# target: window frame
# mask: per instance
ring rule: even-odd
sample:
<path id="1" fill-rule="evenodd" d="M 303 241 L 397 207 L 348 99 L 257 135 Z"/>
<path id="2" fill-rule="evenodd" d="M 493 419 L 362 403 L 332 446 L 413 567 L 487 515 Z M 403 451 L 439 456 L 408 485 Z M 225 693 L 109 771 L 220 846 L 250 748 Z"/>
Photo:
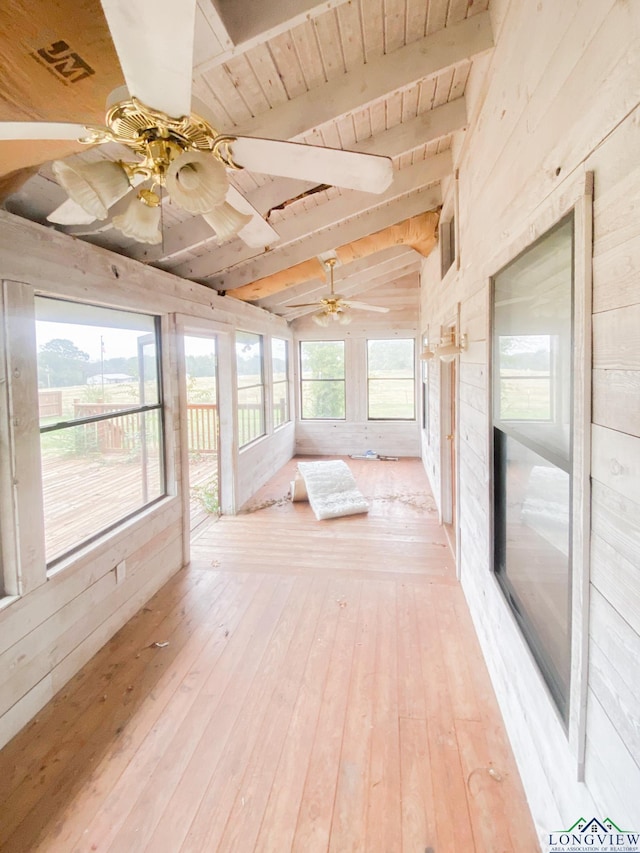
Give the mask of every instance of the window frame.
<path id="1" fill-rule="evenodd" d="M 416 337 L 395 337 L 393 338 L 367 338 L 365 343 L 366 363 L 366 404 L 367 422 L 399 422 L 408 423 L 415 422 L 417 417 L 416 406 Z M 370 357 L 370 344 L 396 342 L 398 341 L 409 341 L 412 346 L 412 356 L 411 360 L 412 370 L 411 377 L 407 376 L 390 378 L 372 378 L 369 371 Z M 410 379 L 412 384 L 412 417 L 400 417 L 396 415 L 387 417 L 372 417 L 370 408 L 371 400 L 370 386 L 372 381 L 383 382 L 406 381 Z"/>
<path id="2" fill-rule="evenodd" d="M 271 389 L 272 423 L 274 432 L 280 429 L 291 421 L 290 402 L 290 341 L 285 338 L 281 338 L 277 336 L 271 336 Z M 274 341 L 280 341 L 284 346 L 285 378 L 281 380 L 275 380 L 274 353 Z M 284 386 L 284 415 L 282 421 L 276 424 L 276 412 L 278 407 L 276 404 L 276 389 L 280 386 Z"/>
<path id="3" fill-rule="evenodd" d="M 346 421 L 347 411 L 347 384 L 346 380 L 347 372 L 347 352 L 346 341 L 343 339 L 320 340 L 316 339 L 307 339 L 298 341 L 298 355 L 300 368 L 299 375 L 299 394 L 300 420 L 310 422 L 315 421 L 322 422 L 335 421 L 342 422 Z M 307 344 L 315 345 L 334 344 L 341 344 L 342 348 L 342 377 L 335 378 L 305 379 L 303 375 L 303 347 Z M 318 417 L 304 417 L 304 392 L 305 384 L 312 383 L 328 383 L 342 382 L 342 396 L 344 413 L 342 416 Z"/>
<path id="4" fill-rule="evenodd" d="M 588 676 L 589 611 L 591 467 L 591 327 L 593 219 L 593 172 L 584 172 L 556 189 L 537 216 L 501 246 L 490 261 L 489 269 L 499 271 L 568 215 L 574 214 L 574 324 L 573 373 L 574 390 L 573 409 L 574 434 L 572 474 L 573 481 L 572 508 L 573 525 L 571 543 L 574 560 L 571 579 L 572 591 L 572 634 L 568 721 L 566 727 L 562 723 L 554 702 L 545 687 L 549 700 L 550 720 L 555 716 L 567 737 L 577 779 L 583 782 L 586 741 L 586 719 Z M 488 560 L 493 570 L 493 512 L 491 514 Z M 490 506 L 494 500 L 495 480 L 490 468 Z M 493 432 L 489 429 L 489 457 L 493 458 Z M 493 383 L 489 383 L 489 407 L 493 411 Z M 493 333 L 490 309 L 488 328 L 490 340 Z M 540 687 L 545 684 L 540 677 Z"/>
<path id="5" fill-rule="evenodd" d="M 243 329 L 237 329 L 235 335 L 235 346 L 234 350 L 236 374 L 236 408 L 237 428 L 236 432 L 238 444 L 238 450 L 242 450 L 267 435 L 266 416 L 265 349 L 265 335 Z M 259 382 L 249 385 L 240 386 L 240 374 L 238 370 L 238 335 L 247 335 L 256 338 L 259 346 L 260 367 Z M 260 388 L 260 415 L 261 431 L 243 442 L 241 436 L 240 403 L 239 399 L 241 391 Z"/>
<path id="6" fill-rule="evenodd" d="M 44 425 L 38 424 L 38 433 L 40 440 L 44 434 L 60 432 L 82 426 L 113 421 L 124 416 L 137 415 L 142 417 L 153 412 L 158 412 L 159 473 L 162 493 L 150 500 L 146 500 L 136 508 L 87 536 L 51 559 L 46 559 L 46 550 L 45 555 L 47 573 L 54 573 L 60 565 L 78 552 L 166 498 L 167 494 L 166 435 L 163 372 L 163 361 L 161 317 L 136 310 L 97 305 L 91 302 L 71 300 L 45 294 L 34 294 L 34 330 L 37 323 L 35 304 L 36 299 L 93 307 L 119 313 L 135 314 L 153 319 L 153 341 L 155 348 L 155 379 L 157 391 L 157 402 L 149 404 L 141 404 L 100 414 L 63 420 Z M 37 347 L 35 351 L 36 377 L 36 389 L 38 386 Z M 44 485 L 41 481 L 41 493 L 44 501 Z M 41 461 L 41 444 L 38 457 Z"/>

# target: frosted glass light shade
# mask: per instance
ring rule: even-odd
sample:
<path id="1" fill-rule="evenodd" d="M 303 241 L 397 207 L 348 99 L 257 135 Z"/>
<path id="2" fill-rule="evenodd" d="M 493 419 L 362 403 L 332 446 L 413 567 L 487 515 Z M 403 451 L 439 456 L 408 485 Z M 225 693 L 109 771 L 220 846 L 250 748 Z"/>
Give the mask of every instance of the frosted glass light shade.
<path id="1" fill-rule="evenodd" d="M 168 168 L 165 180 L 165 186 L 172 200 L 186 211 L 195 214 L 207 213 L 223 203 L 229 186 L 225 167 L 210 154 L 196 151 L 186 151 L 174 160 Z"/>
<path id="2" fill-rule="evenodd" d="M 226 201 L 203 215 L 204 220 L 213 228 L 220 243 L 230 239 L 235 236 L 246 224 L 252 220 L 251 215 L 241 213 L 227 202 Z"/>
<path id="3" fill-rule="evenodd" d="M 342 325 L 349 325 L 352 321 L 352 317 L 348 314 L 347 314 L 342 311 L 338 311 L 333 315 L 335 320 Z"/>
<path id="4" fill-rule="evenodd" d="M 118 163 L 106 160 L 94 163 L 55 161 L 52 165 L 53 173 L 70 198 L 96 219 L 103 220 L 108 216 L 108 208 L 126 194 L 130 188 L 126 172 Z"/>
<path id="5" fill-rule="evenodd" d="M 324 327 L 328 326 L 330 319 L 329 314 L 323 312 L 313 315 L 312 320 L 318 325 Z"/>
<path id="6" fill-rule="evenodd" d="M 156 244 L 162 242 L 162 235 L 159 228 L 161 213 L 160 206 L 149 206 L 136 195 L 123 214 L 114 217 L 112 221 L 113 226 L 119 230 L 126 236 L 143 243 Z"/>

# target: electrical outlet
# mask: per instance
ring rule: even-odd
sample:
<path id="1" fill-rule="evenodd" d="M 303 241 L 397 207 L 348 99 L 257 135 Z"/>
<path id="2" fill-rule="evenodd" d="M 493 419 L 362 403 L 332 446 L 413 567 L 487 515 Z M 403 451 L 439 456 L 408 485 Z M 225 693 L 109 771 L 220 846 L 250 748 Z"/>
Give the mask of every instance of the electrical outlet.
<path id="1" fill-rule="evenodd" d="M 126 575 L 126 564 L 125 559 L 115 566 L 116 583 L 118 584 L 122 583 Z"/>

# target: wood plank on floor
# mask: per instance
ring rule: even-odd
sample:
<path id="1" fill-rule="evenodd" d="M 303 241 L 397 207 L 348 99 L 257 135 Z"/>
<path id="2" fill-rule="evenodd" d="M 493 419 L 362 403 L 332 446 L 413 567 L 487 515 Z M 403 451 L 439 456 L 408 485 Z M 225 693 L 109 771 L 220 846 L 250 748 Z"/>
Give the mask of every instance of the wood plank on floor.
<path id="1" fill-rule="evenodd" d="M 195 530 L 193 566 L 176 575 L 0 754 L 0 846 L 4 852 L 215 853 L 318 853 L 354 851 L 461 853 L 532 853 L 539 849 L 525 799 L 463 595 L 418 460 L 387 463 L 349 461 L 360 488 L 372 500 L 370 513 L 351 519 L 317 522 L 308 508 L 281 499 L 295 467 L 294 459 L 254 498 L 252 511 L 230 519 L 208 520 Z M 170 642 L 163 650 L 151 646 L 155 639 Z"/>

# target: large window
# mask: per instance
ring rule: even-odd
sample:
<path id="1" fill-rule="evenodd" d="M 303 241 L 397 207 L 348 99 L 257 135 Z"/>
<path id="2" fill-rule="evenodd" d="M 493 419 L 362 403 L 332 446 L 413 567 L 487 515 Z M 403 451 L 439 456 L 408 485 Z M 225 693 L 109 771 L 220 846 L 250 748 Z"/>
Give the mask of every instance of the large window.
<path id="1" fill-rule="evenodd" d="M 239 331 L 236 335 L 237 390 L 238 410 L 238 435 L 239 447 L 243 447 L 261 436 L 265 434 L 265 416 L 264 377 L 263 354 L 263 339 L 261 335 Z"/>
<path id="2" fill-rule="evenodd" d="M 368 419 L 373 420 L 415 420 L 415 356 L 413 339 L 392 339 L 390 340 L 368 340 L 367 345 L 367 353 Z"/>
<path id="3" fill-rule="evenodd" d="M 573 271 L 573 218 L 565 220 L 501 271 L 493 281 L 493 394 L 495 522 L 494 563 L 496 574 L 564 720 L 568 718 L 571 636 L 572 427 Z"/>
<path id="4" fill-rule="evenodd" d="M 345 341 L 308 341 L 300 343 L 301 383 L 301 406 L 303 419 L 345 419 Z"/>
<path id="5" fill-rule="evenodd" d="M 157 317 L 40 297 L 36 299 L 36 320 L 38 380 L 46 555 L 50 564 L 164 495 L 162 410 L 158 326 Z"/>
<path id="6" fill-rule="evenodd" d="M 273 424 L 274 430 L 289 420 L 289 372 L 288 341 L 277 338 L 271 338 L 272 373 L 272 390 Z"/>

